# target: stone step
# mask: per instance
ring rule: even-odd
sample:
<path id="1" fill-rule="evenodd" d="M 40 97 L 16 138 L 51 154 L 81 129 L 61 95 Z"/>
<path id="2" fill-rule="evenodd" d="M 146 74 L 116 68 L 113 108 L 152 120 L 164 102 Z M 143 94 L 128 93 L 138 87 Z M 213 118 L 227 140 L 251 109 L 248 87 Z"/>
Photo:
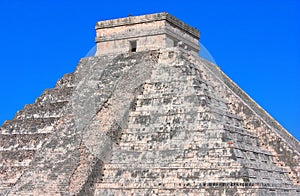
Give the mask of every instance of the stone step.
<path id="1" fill-rule="evenodd" d="M 35 154 L 36 150 L 33 150 L 29 149 L 27 150 L 9 151 L 0 151 L 0 166 L 28 166 L 28 165 L 32 160 Z"/>
<path id="2" fill-rule="evenodd" d="M 74 84 L 75 80 L 75 76 L 72 72 L 72 74 L 65 74 L 62 78 L 57 81 L 55 86 L 58 87 L 67 86 L 67 87 L 75 85 Z"/>
<path id="3" fill-rule="evenodd" d="M 270 190 L 284 190 L 288 191 L 297 190 L 291 185 L 286 185 L 282 186 L 280 182 L 275 182 L 271 184 L 264 182 L 235 182 L 234 179 L 228 179 L 228 182 L 221 179 L 212 179 L 209 183 L 204 178 L 200 180 L 195 180 L 189 179 L 189 182 L 185 179 L 178 179 L 174 178 L 174 181 L 168 180 L 169 181 L 162 180 L 160 181 L 154 178 L 146 178 L 138 182 L 131 182 L 130 184 L 122 182 L 114 181 L 115 179 L 105 178 L 105 183 L 98 183 L 98 188 L 102 190 L 107 188 L 111 191 L 119 188 L 123 191 L 127 189 L 131 191 L 124 195 L 130 195 L 134 189 L 136 194 L 138 190 L 149 189 L 153 188 L 154 189 L 158 189 L 162 191 L 170 190 L 175 189 L 168 194 L 164 195 L 174 195 L 174 190 L 179 191 L 186 188 L 192 190 L 196 192 L 193 195 L 207 195 L 207 192 L 205 190 L 210 189 L 215 190 L 222 187 L 228 189 L 237 189 L 239 188 L 244 190 L 246 189 L 253 193 L 253 191 L 259 189 L 263 189 L 257 184 L 265 184 L 264 188 Z M 285 192 L 285 194 L 277 194 L 280 195 L 298 195 L 296 194 L 287 194 L 290 192 Z M 142 191 L 139 195 L 143 195 L 146 191 Z M 203 194 L 199 192 L 202 187 L 203 189 Z M 217 193 L 211 195 L 222 195 Z M 272 194 L 263 194 L 266 195 L 274 195 Z M 136 184 L 142 184 L 138 186 Z M 182 193 L 181 195 L 187 195 Z M 232 183 L 232 186 L 229 184 Z M 269 186 L 265 185 L 269 184 Z M 251 189 L 255 189 L 251 191 Z M 212 193 L 212 191 L 209 192 Z"/>
<path id="4" fill-rule="evenodd" d="M 241 143 L 236 142 L 235 144 L 234 142 L 231 144 L 231 148 L 240 149 L 238 150 L 246 151 L 259 154 L 263 154 L 269 156 L 273 156 L 269 151 L 262 149 L 259 147 L 251 145 L 244 143 L 243 144 Z"/>
<path id="5" fill-rule="evenodd" d="M 266 162 L 258 162 L 262 160 L 252 161 L 248 161 L 244 159 L 245 160 L 240 161 L 240 162 L 245 168 L 250 169 L 255 169 L 257 170 L 271 172 L 284 174 L 288 174 L 288 171 L 284 168 L 279 167 L 274 164 L 274 163 L 270 161 Z"/>
<path id="6" fill-rule="evenodd" d="M 160 95 L 149 97 L 142 95 L 138 95 L 138 98 L 135 106 L 141 110 L 144 108 L 145 109 L 153 109 L 152 107 L 158 106 L 161 107 L 167 106 L 169 109 L 178 108 L 183 108 L 186 110 L 190 109 L 190 107 L 195 107 L 199 110 L 203 110 L 207 108 L 213 108 L 217 110 L 221 110 L 236 118 L 241 119 L 238 116 L 228 112 L 227 109 L 227 104 L 221 101 L 211 97 L 207 95 L 197 95 L 177 96 L 177 95 L 173 93 L 169 93 L 169 94 Z M 185 106 L 181 104 L 186 103 Z M 151 108 L 148 107 L 151 106 Z"/>
<path id="7" fill-rule="evenodd" d="M 59 118 L 57 117 L 51 117 L 47 118 L 39 118 L 23 119 L 17 120 L 17 119 L 5 121 L 3 125 L 1 130 L 2 130 L 10 134 L 39 133 L 43 133 L 49 131 L 53 126 Z"/>
<path id="8" fill-rule="evenodd" d="M 17 119 L 36 118 L 43 118 L 52 117 L 56 116 L 57 117 L 61 116 L 62 111 L 65 105 L 66 106 L 67 105 L 69 101 L 62 101 L 58 102 L 52 102 L 44 104 L 37 104 L 39 103 L 32 104 L 27 104 L 22 110 L 18 111 L 15 117 Z"/>
<path id="9" fill-rule="evenodd" d="M 182 110 L 178 109 L 171 109 L 168 111 L 159 113 L 154 110 L 151 111 L 147 110 L 140 110 L 129 113 L 129 122 L 136 124 L 144 124 L 151 123 L 152 125 L 158 122 L 171 122 L 179 124 L 185 124 L 193 122 L 198 123 L 201 121 L 209 121 L 220 124 L 224 124 L 224 129 L 233 131 L 238 132 L 244 132 L 247 134 L 252 135 L 249 131 L 245 132 L 245 128 L 241 127 L 244 125 L 240 121 L 233 117 L 219 111 L 215 111 L 210 109 L 203 111 L 198 110 L 196 108 L 192 111 L 186 112 Z"/>
<path id="10" fill-rule="evenodd" d="M 36 149 L 39 148 L 42 144 L 45 139 L 51 134 L 49 133 L 39 133 L 37 134 L 0 134 L 0 151 L 13 150 Z"/>
<path id="11" fill-rule="evenodd" d="M 16 182 L 20 177 L 24 171 L 27 166 L 0 166 L 0 191 L 2 187 L 5 191 L 6 187 L 10 187 L 11 188 Z"/>
<path id="12" fill-rule="evenodd" d="M 64 87 L 51 89 L 46 89 L 43 93 L 39 98 L 37 98 L 35 102 L 37 102 L 41 104 L 51 103 L 56 102 L 69 101 L 69 98 L 72 94 L 75 88 L 75 86 L 62 86 Z"/>
<path id="13" fill-rule="evenodd" d="M 251 132 L 250 131 L 250 130 L 243 127 L 238 127 L 233 125 L 227 124 L 223 124 L 223 129 L 227 131 L 238 133 L 242 135 L 243 135 L 247 136 L 246 135 L 253 138 L 257 138 L 257 136 L 256 136 Z"/>

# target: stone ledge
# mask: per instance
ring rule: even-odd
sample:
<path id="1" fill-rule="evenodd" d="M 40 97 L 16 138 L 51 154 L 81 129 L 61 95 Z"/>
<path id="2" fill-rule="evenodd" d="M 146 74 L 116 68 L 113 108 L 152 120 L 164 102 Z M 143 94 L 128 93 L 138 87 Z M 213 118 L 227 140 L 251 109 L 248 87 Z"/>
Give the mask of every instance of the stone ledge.
<path id="1" fill-rule="evenodd" d="M 130 16 L 125 18 L 115 19 L 97 22 L 95 28 L 96 29 L 110 28 L 112 27 L 130 25 L 142 23 L 146 23 L 156 21 L 166 20 L 167 21 L 171 24 L 181 29 L 182 29 L 195 37 L 199 39 L 200 37 L 200 32 L 196 29 L 190 26 L 171 15 L 165 12 L 160 13 L 138 16 Z"/>
<path id="2" fill-rule="evenodd" d="M 300 145 L 299 141 L 295 138 L 283 127 L 269 114 L 258 104 L 245 92 L 235 83 L 216 65 L 207 61 L 206 62 L 208 63 L 203 63 L 205 66 L 235 94 L 252 110 L 264 121 L 271 127 L 273 131 L 277 133 L 283 140 L 300 154 Z M 200 61 L 204 61 L 199 57 Z"/>

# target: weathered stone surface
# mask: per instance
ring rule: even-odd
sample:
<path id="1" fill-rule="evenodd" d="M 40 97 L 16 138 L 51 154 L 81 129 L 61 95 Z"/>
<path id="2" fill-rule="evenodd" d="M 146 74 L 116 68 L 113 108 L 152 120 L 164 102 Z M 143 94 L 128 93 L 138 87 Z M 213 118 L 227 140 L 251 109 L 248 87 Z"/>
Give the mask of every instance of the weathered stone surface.
<path id="1" fill-rule="evenodd" d="M 58 81 L 54 89 L 47 90 L 36 100 L 34 104 L 26 105 L 23 110 L 19 111 L 13 120 L 4 122 L 4 123 L 0 129 L 0 195 L 5 195 L 11 189 L 31 167 L 35 157 L 46 141 L 50 138 L 52 133 L 56 131 L 53 129 L 65 112 L 67 103 L 70 101 L 70 97 L 73 85 L 74 78 L 72 74 L 68 74 Z"/>
<path id="2" fill-rule="evenodd" d="M 57 83 L 54 89 L 45 91 L 34 104 L 28 105 L 18 112 L 13 120 L 4 122 L 0 130 L 0 195 L 218 195 L 300 195 L 300 143 L 292 136 L 222 72 L 218 67 L 196 56 L 191 52 L 179 46 L 139 52 L 117 53 L 85 58 L 80 61 L 74 73 L 67 75 Z"/>
<path id="3" fill-rule="evenodd" d="M 249 129 L 243 116 L 230 107 L 232 99 L 228 98 L 229 94 L 236 99 L 235 103 L 243 101 L 226 86 L 221 79 L 216 77 L 209 69 L 206 62 L 186 53 L 174 49 L 161 51 L 158 59 L 158 63 L 154 65 L 150 79 L 142 86 L 143 91 L 137 96 L 135 107 L 129 114 L 127 128 L 122 130 L 120 139 L 113 148 L 111 162 L 104 164 L 103 180 L 97 184 L 96 195 L 125 195 L 133 193 L 137 194 L 159 194 L 176 195 L 192 193 L 205 194 L 270 194 L 284 192 L 296 195 L 299 188 L 287 168 L 281 166 L 276 163 L 277 154 L 263 147 L 260 136 L 253 129 Z M 299 152 L 290 146 L 290 153 L 294 152 L 293 158 L 289 159 L 289 167 L 299 168 Z M 254 113 L 249 113 L 253 117 L 257 115 Z M 259 123 L 266 124 L 261 119 Z M 244 103 L 242 107 L 249 107 Z"/>
<path id="4" fill-rule="evenodd" d="M 112 20 L 102 21 L 96 23 L 96 35 L 97 51 L 96 56 L 111 53 L 122 53 L 132 51 L 139 51 L 156 50 L 162 48 L 178 46 L 185 48 L 196 55 L 199 51 L 199 46 L 198 42 L 200 35 L 198 30 L 186 24 L 167 13 L 159 13 L 155 14 L 152 14 L 140 16 L 134 16 Z"/>

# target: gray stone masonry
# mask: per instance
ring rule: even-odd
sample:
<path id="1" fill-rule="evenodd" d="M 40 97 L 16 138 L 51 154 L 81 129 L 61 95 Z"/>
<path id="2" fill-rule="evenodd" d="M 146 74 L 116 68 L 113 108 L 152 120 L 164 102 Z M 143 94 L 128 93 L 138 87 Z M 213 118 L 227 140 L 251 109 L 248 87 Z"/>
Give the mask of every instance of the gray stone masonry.
<path id="1" fill-rule="evenodd" d="M 33 104 L 27 105 L 15 115 L 14 119 L 5 122 L 0 128 L 0 195 L 140 195 L 201 195 L 205 196 L 224 195 L 267 195 L 300 195 L 300 143 L 221 71 L 219 67 L 196 56 L 194 51 L 179 46 L 137 51 L 114 52 L 81 59 L 74 73 L 65 75 L 53 89 L 46 90 Z M 148 23 L 166 21 L 185 31 L 190 31 L 189 27 L 165 13 L 135 17 L 98 23 L 99 29 L 112 28 L 140 22 L 144 19 Z M 189 36 L 193 37 L 196 32 L 191 32 Z"/>
<path id="2" fill-rule="evenodd" d="M 158 13 L 156 14 L 152 14 L 140 16 L 132 16 L 124 18 L 97 22 L 96 25 L 96 36 L 95 40 L 97 44 L 97 51 L 96 56 L 111 53 L 122 53 L 132 51 L 139 51 L 152 50 L 173 47 L 178 45 L 192 52 L 196 55 L 199 51 L 199 45 L 198 41 L 200 36 L 199 30 L 191 27 L 167 13 Z"/>
<path id="3" fill-rule="evenodd" d="M 215 66 L 178 48 L 163 49 L 165 50 L 99 56 L 82 59 L 74 73 L 69 76 L 72 80 L 47 91 L 32 105 L 27 105 L 22 111 L 18 112 L 14 120 L 6 122 L 1 128 L 1 188 L 2 194 L 15 195 L 61 195 L 78 194 L 101 195 L 144 195 L 148 194 L 169 195 L 186 195 L 194 193 L 200 195 L 273 195 L 297 195 L 299 191 L 299 151 L 294 146 L 300 144 L 294 139 L 284 138 L 275 125 L 266 121 L 265 116 L 256 114 L 255 101 L 250 104 L 236 94 L 237 86 L 233 90 L 229 85 L 232 81 L 220 77 L 210 66 Z M 61 110 L 57 107 L 54 103 L 66 103 Z M 73 88 L 73 93 L 61 93 Z M 47 121 L 53 115 L 56 120 Z"/>

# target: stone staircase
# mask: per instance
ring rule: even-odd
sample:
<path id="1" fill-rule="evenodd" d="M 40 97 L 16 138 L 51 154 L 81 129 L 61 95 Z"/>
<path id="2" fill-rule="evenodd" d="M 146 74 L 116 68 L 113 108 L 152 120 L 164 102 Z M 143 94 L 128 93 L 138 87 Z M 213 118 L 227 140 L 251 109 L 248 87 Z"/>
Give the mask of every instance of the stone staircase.
<path id="1" fill-rule="evenodd" d="M 4 123 L 0 129 L 0 195 L 8 188 L 10 188 L 17 182 L 20 177 L 29 167 L 36 153 L 43 145 L 50 135 L 55 131 L 54 127 L 57 122 L 64 114 L 64 109 L 70 100 L 74 87 L 73 85 L 74 79 L 72 74 L 68 74 L 58 81 L 54 89 L 49 90 L 45 90 L 43 94 L 32 104 L 25 105 L 25 107 L 15 115 L 14 119 L 6 121 Z"/>
<path id="2" fill-rule="evenodd" d="M 164 50 L 142 52 L 86 58 L 81 60 L 74 73 L 64 76 L 52 90 L 46 90 L 33 104 L 27 105 L 17 113 L 13 120 L 5 122 L 0 129 L 0 195 L 77 195 L 189 195 L 299 195 L 299 153 L 295 139 L 288 143 L 288 133 L 277 134 L 279 125 L 273 126 L 265 120 L 266 116 L 257 115 L 254 103 L 246 101 L 240 97 L 241 93 L 234 85 L 219 73 L 207 62 L 180 50 L 172 48 Z"/>
<path id="3" fill-rule="evenodd" d="M 128 120 L 128 127 L 122 131 L 119 140 L 115 142 L 111 161 L 103 166 L 103 177 L 96 187 L 95 195 L 128 195 L 133 194 L 183 195 L 187 193 L 208 194 L 226 194 L 230 195 L 237 194 L 296 194 L 297 189 L 291 181 L 285 168 L 277 165 L 274 159 L 274 154 L 268 150 L 262 148 L 258 136 L 251 130 L 247 128 L 243 118 L 232 112 L 226 94 L 226 87 L 218 82 L 210 72 L 202 65 L 195 65 L 177 59 L 176 64 L 170 62 L 165 64 L 161 63 L 152 70 L 151 79 L 144 84 L 142 93 L 136 97 L 136 108 L 130 112 Z"/>

